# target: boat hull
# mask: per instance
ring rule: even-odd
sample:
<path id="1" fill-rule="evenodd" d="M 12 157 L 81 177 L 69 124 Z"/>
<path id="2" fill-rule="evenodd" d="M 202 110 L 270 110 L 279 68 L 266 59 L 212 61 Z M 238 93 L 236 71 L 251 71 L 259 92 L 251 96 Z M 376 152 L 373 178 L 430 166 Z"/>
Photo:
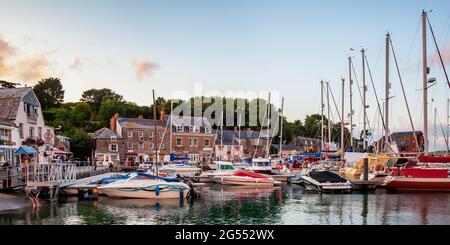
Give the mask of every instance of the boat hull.
<path id="1" fill-rule="evenodd" d="M 242 186 L 263 187 L 270 187 L 274 186 L 274 181 L 271 179 L 262 179 L 245 177 L 235 176 L 215 176 L 213 178 L 215 182 L 226 185 L 237 185 Z"/>
<path id="2" fill-rule="evenodd" d="M 417 191 L 450 192 L 450 178 L 421 178 L 399 177 L 393 177 L 392 180 L 387 183 L 386 188 L 393 191 Z"/>
<path id="3" fill-rule="evenodd" d="M 112 189 L 103 189 L 102 192 L 106 195 L 110 197 L 119 198 L 144 199 L 186 199 L 187 196 L 189 192 L 189 190 L 180 191 L 176 190 L 166 191 L 162 191 L 157 195 L 155 191 L 140 190 L 136 190 Z"/>

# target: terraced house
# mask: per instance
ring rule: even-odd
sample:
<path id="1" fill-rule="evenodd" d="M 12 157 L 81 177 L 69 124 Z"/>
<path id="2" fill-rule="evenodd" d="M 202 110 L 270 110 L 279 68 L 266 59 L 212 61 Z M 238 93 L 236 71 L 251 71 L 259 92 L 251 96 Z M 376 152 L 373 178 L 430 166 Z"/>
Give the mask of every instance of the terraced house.
<path id="1" fill-rule="evenodd" d="M 3 146 L 0 146 L 0 152 L 4 152 L 2 159 L 17 162 L 31 162 L 44 163 L 48 162 L 51 157 L 55 138 L 54 128 L 45 125 L 41 106 L 38 99 L 34 93 L 31 87 L 22 87 L 20 88 L 4 88 L 0 89 L 0 120 L 1 128 L 0 132 Z M 15 156 L 20 156 L 20 159 L 15 159 Z M 11 155 L 13 149 L 15 154 Z"/>

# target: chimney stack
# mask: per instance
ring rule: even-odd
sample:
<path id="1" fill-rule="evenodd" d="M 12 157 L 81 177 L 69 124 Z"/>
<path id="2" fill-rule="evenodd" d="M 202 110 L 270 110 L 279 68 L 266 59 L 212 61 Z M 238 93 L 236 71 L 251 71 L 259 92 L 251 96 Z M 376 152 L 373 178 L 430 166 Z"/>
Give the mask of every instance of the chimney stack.
<path id="1" fill-rule="evenodd" d="M 116 132 L 116 122 L 119 117 L 120 117 L 118 113 L 116 113 L 110 120 L 110 129 L 115 132 Z"/>

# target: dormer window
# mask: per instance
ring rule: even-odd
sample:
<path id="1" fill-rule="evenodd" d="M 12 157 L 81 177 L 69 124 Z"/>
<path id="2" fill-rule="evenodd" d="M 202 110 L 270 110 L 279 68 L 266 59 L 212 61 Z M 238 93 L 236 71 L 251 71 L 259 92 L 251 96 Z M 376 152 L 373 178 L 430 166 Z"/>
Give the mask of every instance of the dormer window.
<path id="1" fill-rule="evenodd" d="M 109 140 L 113 141 L 117 141 L 117 136 L 111 136 L 111 139 Z"/>
<path id="2" fill-rule="evenodd" d="M 205 133 L 209 134 L 210 132 L 211 134 L 211 127 L 205 127 Z"/>
<path id="3" fill-rule="evenodd" d="M 179 132 L 184 132 L 184 127 L 182 126 L 176 126 L 176 131 Z"/>

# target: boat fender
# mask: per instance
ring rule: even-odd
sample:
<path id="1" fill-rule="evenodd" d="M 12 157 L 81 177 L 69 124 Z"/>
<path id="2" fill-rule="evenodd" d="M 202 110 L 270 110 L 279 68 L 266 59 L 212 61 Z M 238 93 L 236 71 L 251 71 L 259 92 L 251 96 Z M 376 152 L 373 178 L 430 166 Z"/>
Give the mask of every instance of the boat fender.
<path id="1" fill-rule="evenodd" d="M 156 186 L 155 191 L 156 196 L 159 196 L 160 192 L 160 190 L 159 186 Z"/>
<path id="2" fill-rule="evenodd" d="M 276 166 L 277 170 L 281 172 L 281 171 L 283 167 L 284 166 L 280 163 L 279 162 Z"/>

